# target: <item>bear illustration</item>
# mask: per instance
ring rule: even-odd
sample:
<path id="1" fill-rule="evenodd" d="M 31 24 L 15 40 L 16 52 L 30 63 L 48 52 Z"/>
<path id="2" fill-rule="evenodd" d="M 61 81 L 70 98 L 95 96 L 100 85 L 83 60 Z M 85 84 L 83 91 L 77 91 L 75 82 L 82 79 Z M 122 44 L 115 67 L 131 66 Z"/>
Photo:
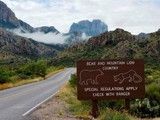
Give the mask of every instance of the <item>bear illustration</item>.
<path id="1" fill-rule="evenodd" d="M 88 80 L 89 82 L 90 80 L 91 84 L 98 84 L 97 79 L 98 77 L 104 74 L 100 69 L 94 70 L 87 70 L 85 69 L 81 71 L 80 74 L 80 79 L 79 84 L 82 85 L 88 85 Z"/>

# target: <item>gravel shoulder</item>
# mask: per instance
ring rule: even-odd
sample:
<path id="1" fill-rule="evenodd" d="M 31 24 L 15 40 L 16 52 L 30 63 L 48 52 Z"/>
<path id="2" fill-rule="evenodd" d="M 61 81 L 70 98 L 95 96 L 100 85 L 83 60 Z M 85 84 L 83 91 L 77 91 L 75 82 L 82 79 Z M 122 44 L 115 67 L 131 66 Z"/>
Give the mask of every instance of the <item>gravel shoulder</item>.
<path id="1" fill-rule="evenodd" d="M 40 108 L 32 113 L 30 116 L 33 120 L 81 120 L 77 118 L 73 115 L 72 114 L 68 109 L 69 105 L 65 102 L 64 101 L 62 98 L 63 97 L 61 97 L 57 95 L 58 96 L 55 96 L 52 100 L 45 104 L 42 104 Z"/>

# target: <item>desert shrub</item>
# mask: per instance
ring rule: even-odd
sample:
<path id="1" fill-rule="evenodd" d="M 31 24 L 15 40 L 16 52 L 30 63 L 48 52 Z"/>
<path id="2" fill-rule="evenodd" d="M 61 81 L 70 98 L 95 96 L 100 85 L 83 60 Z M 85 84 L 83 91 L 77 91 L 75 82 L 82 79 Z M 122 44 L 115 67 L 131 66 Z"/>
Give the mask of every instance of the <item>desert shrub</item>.
<path id="1" fill-rule="evenodd" d="M 76 86 L 77 84 L 77 75 L 76 74 L 72 74 L 71 76 L 71 80 L 70 78 L 69 82 L 72 86 Z"/>
<path id="2" fill-rule="evenodd" d="M 153 83 L 149 85 L 146 88 L 146 98 L 141 100 L 140 99 L 136 99 L 133 103 L 131 109 L 132 107 L 132 113 L 138 117 L 142 117 L 142 118 L 146 117 L 150 118 L 151 117 L 159 117 L 160 115 L 160 105 L 159 107 L 160 103 L 160 85 L 156 84 L 157 83 Z"/>
<path id="3" fill-rule="evenodd" d="M 160 85 L 156 84 L 157 83 L 153 83 L 149 85 L 148 85 L 146 89 L 146 97 L 151 101 L 155 101 L 159 103 L 160 105 Z"/>
<path id="4" fill-rule="evenodd" d="M 9 76 L 10 76 L 9 72 L 5 71 L 7 70 L 0 69 L 0 84 L 11 82 L 11 80 Z"/>
<path id="5" fill-rule="evenodd" d="M 151 67 L 147 67 L 145 70 L 145 74 L 146 78 L 145 76 L 146 84 L 147 85 L 149 85 L 153 83 L 160 83 L 160 69 L 157 67 L 153 66 Z"/>
<path id="6" fill-rule="evenodd" d="M 130 116 L 125 112 L 118 112 L 118 111 L 107 108 L 101 113 L 101 115 L 99 117 L 100 120 L 131 120 L 132 119 L 131 116 Z"/>
<path id="7" fill-rule="evenodd" d="M 150 67 L 149 67 L 145 69 L 145 74 L 146 76 L 150 75 L 155 71 Z"/>
<path id="8" fill-rule="evenodd" d="M 47 73 L 47 67 L 46 62 L 42 61 L 37 61 L 39 62 L 32 62 L 28 64 L 27 64 L 23 67 L 20 68 L 17 72 L 22 79 L 33 78 L 37 76 L 44 77 L 45 77 L 45 76 Z"/>
<path id="9" fill-rule="evenodd" d="M 98 104 L 100 110 L 104 110 L 106 107 L 118 110 L 122 110 L 124 107 L 124 100 L 100 100 L 99 99 Z"/>
<path id="10" fill-rule="evenodd" d="M 143 118 L 151 118 L 158 117 L 160 112 L 160 108 L 158 103 L 155 101 L 151 101 L 147 98 L 146 98 L 142 100 L 140 99 L 136 99 L 134 103 L 134 104 L 131 105 L 131 108 L 132 114 L 138 117 Z"/>

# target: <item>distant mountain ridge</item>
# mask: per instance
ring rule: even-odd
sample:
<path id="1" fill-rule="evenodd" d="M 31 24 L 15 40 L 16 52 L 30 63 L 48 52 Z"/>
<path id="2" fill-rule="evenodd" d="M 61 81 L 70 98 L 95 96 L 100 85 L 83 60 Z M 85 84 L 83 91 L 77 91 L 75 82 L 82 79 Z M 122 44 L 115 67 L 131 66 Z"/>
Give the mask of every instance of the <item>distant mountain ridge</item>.
<path id="1" fill-rule="evenodd" d="M 108 27 L 105 23 L 100 20 L 95 20 L 95 18 L 92 22 L 88 20 L 79 21 L 78 23 L 73 23 L 70 28 L 69 33 L 71 33 L 75 31 L 80 31 L 85 33 L 86 35 L 91 36 L 95 36 L 107 31 L 108 31 Z"/>
<path id="2" fill-rule="evenodd" d="M 2 28 L 0 28 L 0 55 L 6 56 L 6 54 L 6 53 L 11 56 L 13 57 L 9 58 L 6 57 L 6 60 L 13 59 L 17 59 L 13 56 L 15 56 L 28 59 L 36 59 L 43 58 L 52 57 L 58 54 L 59 52 L 55 49 L 42 43 L 37 42 L 31 39 L 30 39 L 23 37 L 18 36 L 10 32 L 9 32 Z M 4 58 L 4 57 L 0 57 L 0 61 L 5 59 Z"/>
<path id="3" fill-rule="evenodd" d="M 141 33 L 137 35 L 141 36 L 140 37 L 144 39 L 149 37 L 151 35 L 148 33 Z"/>

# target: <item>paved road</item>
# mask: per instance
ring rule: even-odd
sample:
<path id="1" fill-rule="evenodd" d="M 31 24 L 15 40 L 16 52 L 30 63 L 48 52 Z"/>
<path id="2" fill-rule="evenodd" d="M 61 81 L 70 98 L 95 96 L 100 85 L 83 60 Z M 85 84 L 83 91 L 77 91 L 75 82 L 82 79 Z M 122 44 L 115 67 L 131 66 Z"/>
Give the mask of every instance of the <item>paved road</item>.
<path id="1" fill-rule="evenodd" d="M 75 73 L 77 71 L 73 68 L 68 68 L 66 70 L 56 74 L 47 79 L 43 81 L 38 82 L 25 85 L 9 89 L 1 91 L 0 92 L 0 120 L 30 120 L 30 118 L 28 116 L 29 113 L 34 109 L 39 106 L 39 105 L 55 95 L 61 86 L 63 86 L 66 81 L 69 80 L 71 74 Z"/>

